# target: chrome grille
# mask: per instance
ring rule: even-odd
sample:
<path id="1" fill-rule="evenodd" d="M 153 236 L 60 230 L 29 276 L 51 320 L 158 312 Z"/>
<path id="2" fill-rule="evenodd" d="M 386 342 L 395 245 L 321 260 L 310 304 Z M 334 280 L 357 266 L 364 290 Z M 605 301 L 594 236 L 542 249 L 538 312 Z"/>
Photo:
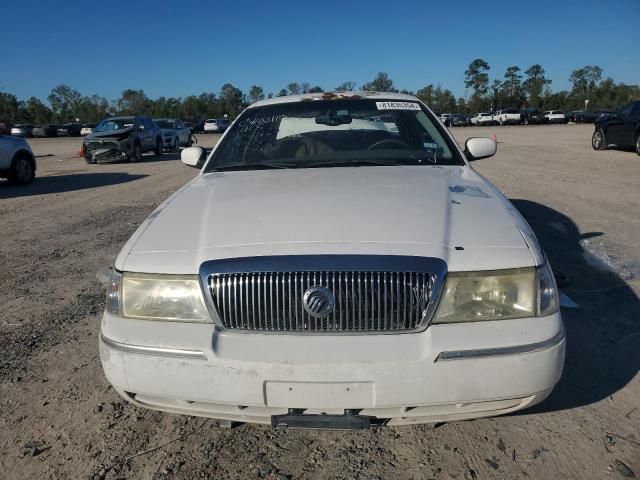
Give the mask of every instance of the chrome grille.
<path id="1" fill-rule="evenodd" d="M 224 326 L 231 329 L 263 331 L 362 332 L 408 331 L 418 329 L 427 319 L 427 313 L 434 290 L 436 274 L 427 272 L 353 271 L 304 271 L 282 272 L 267 272 L 212 273 L 206 277 L 213 304 Z M 313 317 L 304 310 L 302 299 L 305 291 L 314 286 L 323 286 L 330 290 L 335 298 L 335 307 L 329 315 L 322 318 Z"/>

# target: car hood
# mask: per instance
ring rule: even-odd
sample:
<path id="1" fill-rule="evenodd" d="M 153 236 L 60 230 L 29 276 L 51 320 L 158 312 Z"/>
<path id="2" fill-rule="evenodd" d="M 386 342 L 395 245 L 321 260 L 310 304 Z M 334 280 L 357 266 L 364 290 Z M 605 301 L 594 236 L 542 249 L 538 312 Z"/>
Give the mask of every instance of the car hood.
<path id="1" fill-rule="evenodd" d="M 116 262 L 118 270 L 154 273 L 197 273 L 201 263 L 211 259 L 271 255 L 339 254 L 372 254 L 430 256 L 444 259 L 452 271 L 510 268 L 535 265 L 541 262 L 535 238 L 515 209 L 495 187 L 468 166 L 394 166 L 241 171 L 212 173 L 199 176 L 176 193 L 154 211 L 126 244 Z"/>
<path id="2" fill-rule="evenodd" d="M 24 138 L 20 137 L 15 137 L 10 135 L 6 135 L 0 134 L 1 143 L 2 142 L 6 144 L 10 144 L 15 147 L 19 147 L 31 149 L 28 143 Z"/>
<path id="3" fill-rule="evenodd" d="M 120 139 L 129 136 L 134 129 L 133 127 L 129 128 L 102 132 L 96 132 L 94 131 L 85 138 L 89 140 L 96 138 L 115 138 Z"/>

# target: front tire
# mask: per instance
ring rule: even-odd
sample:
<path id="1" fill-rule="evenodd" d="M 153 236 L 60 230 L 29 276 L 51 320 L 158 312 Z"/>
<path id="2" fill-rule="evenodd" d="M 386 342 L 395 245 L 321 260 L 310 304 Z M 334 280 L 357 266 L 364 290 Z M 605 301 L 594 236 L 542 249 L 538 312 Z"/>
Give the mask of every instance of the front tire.
<path id="1" fill-rule="evenodd" d="M 163 150 L 162 143 L 161 139 L 157 139 L 156 142 L 156 146 L 154 150 L 154 152 L 156 156 L 160 156 L 163 154 Z"/>
<path id="2" fill-rule="evenodd" d="M 28 157 L 24 156 L 20 156 L 15 161 L 8 175 L 8 182 L 14 185 L 25 185 L 31 183 L 35 176 L 35 170 L 34 165 Z"/>
<path id="3" fill-rule="evenodd" d="M 607 150 L 607 145 L 606 136 L 602 128 L 598 128 L 594 133 L 592 137 L 592 148 L 595 150 Z"/>

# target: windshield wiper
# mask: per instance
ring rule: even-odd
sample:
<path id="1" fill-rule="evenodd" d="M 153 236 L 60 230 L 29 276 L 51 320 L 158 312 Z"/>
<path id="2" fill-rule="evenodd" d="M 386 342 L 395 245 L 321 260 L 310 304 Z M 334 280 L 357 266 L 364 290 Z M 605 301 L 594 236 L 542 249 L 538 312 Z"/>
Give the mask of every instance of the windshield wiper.
<path id="1" fill-rule="evenodd" d="M 282 163 L 260 162 L 261 163 L 242 164 L 230 165 L 226 166 L 214 167 L 211 171 L 230 171 L 253 170 L 283 169 L 294 168 L 298 165 L 289 163 Z"/>
<path id="2" fill-rule="evenodd" d="M 304 162 L 302 162 L 298 165 L 303 168 L 307 167 L 330 166 L 394 166 L 400 163 L 396 160 L 388 160 L 366 159 L 359 160 L 353 159 L 333 159 L 331 160 L 323 160 Z"/>
<path id="3" fill-rule="evenodd" d="M 365 166 L 390 166 L 413 165 L 419 165 L 423 163 L 421 159 L 352 159 L 327 160 L 311 161 L 298 164 L 302 168 L 310 167 L 333 166 L 352 166 L 356 167 Z M 434 163 L 432 158 L 426 158 L 430 163 Z"/>

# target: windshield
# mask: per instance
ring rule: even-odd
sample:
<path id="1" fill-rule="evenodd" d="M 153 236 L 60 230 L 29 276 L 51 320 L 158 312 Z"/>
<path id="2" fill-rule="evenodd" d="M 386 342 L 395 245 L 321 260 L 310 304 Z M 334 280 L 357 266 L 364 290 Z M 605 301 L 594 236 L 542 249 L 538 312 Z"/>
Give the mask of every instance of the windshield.
<path id="1" fill-rule="evenodd" d="M 159 128 L 164 129 L 175 129 L 176 125 L 175 121 L 171 120 L 154 120 L 154 121 L 158 126 Z"/>
<path id="2" fill-rule="evenodd" d="M 296 102 L 270 105 L 246 110 L 235 122 L 215 151 L 205 170 L 280 168 L 303 168 L 325 166 L 394 165 L 418 165 L 422 164 L 459 165 L 464 164 L 453 143 L 433 115 L 424 110 L 419 103 L 410 101 L 392 102 L 363 99 L 342 99 Z"/>
<path id="3" fill-rule="evenodd" d="M 103 132 L 119 130 L 133 127 L 134 122 L 134 118 L 115 119 L 107 119 L 102 121 L 95 127 L 94 132 Z"/>

